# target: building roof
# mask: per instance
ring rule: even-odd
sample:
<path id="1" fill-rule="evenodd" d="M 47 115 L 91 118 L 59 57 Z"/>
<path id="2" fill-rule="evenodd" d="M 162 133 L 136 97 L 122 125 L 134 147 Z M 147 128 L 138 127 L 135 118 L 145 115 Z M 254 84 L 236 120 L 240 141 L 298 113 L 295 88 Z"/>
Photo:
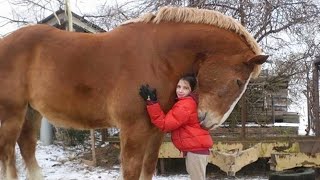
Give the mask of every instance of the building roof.
<path id="1" fill-rule="evenodd" d="M 97 33 L 102 32 L 106 32 L 105 30 L 98 26 L 90 22 L 77 14 L 73 12 L 72 11 L 73 21 L 73 26 L 75 30 L 75 31 L 80 32 Z M 59 10 L 55 12 L 56 16 L 59 18 L 60 24 L 59 23 L 57 19 L 53 13 L 47 17 L 37 23 L 41 24 L 48 24 L 61 29 L 65 28 L 67 24 L 68 20 L 68 19 L 65 13 L 65 10 L 61 9 L 59 9 Z"/>

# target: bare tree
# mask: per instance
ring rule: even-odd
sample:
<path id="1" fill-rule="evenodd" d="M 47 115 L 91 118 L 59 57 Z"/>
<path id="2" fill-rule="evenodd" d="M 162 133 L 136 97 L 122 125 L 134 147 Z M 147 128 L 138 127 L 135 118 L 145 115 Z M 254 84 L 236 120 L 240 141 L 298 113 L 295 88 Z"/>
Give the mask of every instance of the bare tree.
<path id="1" fill-rule="evenodd" d="M 19 27 L 28 24 L 34 24 L 38 22 L 47 16 L 60 8 L 64 7 L 64 2 L 61 0 L 36 0 L 38 1 L 32 0 L 7 0 L 10 5 L 11 13 L 5 16 L 0 16 L 0 27 L 5 27 L 11 24 L 12 25 L 13 24 L 17 27 Z"/>

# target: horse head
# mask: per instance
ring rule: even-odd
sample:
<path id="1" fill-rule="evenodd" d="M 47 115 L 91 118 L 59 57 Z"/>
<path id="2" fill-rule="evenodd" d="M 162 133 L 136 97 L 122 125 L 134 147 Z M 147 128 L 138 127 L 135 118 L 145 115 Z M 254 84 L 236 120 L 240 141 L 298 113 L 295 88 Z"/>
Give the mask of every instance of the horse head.
<path id="1" fill-rule="evenodd" d="M 249 58 L 243 55 L 236 55 L 228 59 L 222 59 L 218 60 L 215 58 L 209 58 L 200 65 L 198 76 L 198 86 L 197 90 L 199 97 L 198 115 L 203 127 L 207 129 L 214 129 L 223 123 L 228 117 L 246 89 L 251 77 L 255 77 L 259 73 L 261 64 L 267 60 L 268 56 L 266 55 L 253 55 L 253 57 Z"/>

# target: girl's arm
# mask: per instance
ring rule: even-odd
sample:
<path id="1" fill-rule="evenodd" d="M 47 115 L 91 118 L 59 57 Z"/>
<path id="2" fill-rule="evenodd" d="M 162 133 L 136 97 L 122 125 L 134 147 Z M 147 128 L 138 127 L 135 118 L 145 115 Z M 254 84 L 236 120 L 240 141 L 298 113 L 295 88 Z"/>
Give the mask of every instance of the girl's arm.
<path id="1" fill-rule="evenodd" d="M 182 125 L 188 120 L 190 116 L 190 112 L 189 108 L 185 105 L 183 105 L 178 101 L 173 107 L 167 114 L 164 114 L 159 103 L 152 104 L 147 106 L 147 110 L 151 119 L 152 123 L 156 126 L 162 131 L 164 132 L 168 132 L 174 130 L 178 128 Z"/>

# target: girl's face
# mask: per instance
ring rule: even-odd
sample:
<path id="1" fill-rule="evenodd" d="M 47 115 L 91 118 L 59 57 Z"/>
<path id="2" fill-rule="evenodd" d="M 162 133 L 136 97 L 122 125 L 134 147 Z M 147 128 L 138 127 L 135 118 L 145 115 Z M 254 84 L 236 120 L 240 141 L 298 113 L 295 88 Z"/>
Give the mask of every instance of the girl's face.
<path id="1" fill-rule="evenodd" d="M 188 96 L 191 92 L 191 88 L 189 82 L 181 79 L 180 81 L 179 79 L 179 81 L 176 88 L 176 93 L 178 98 L 184 97 Z"/>

